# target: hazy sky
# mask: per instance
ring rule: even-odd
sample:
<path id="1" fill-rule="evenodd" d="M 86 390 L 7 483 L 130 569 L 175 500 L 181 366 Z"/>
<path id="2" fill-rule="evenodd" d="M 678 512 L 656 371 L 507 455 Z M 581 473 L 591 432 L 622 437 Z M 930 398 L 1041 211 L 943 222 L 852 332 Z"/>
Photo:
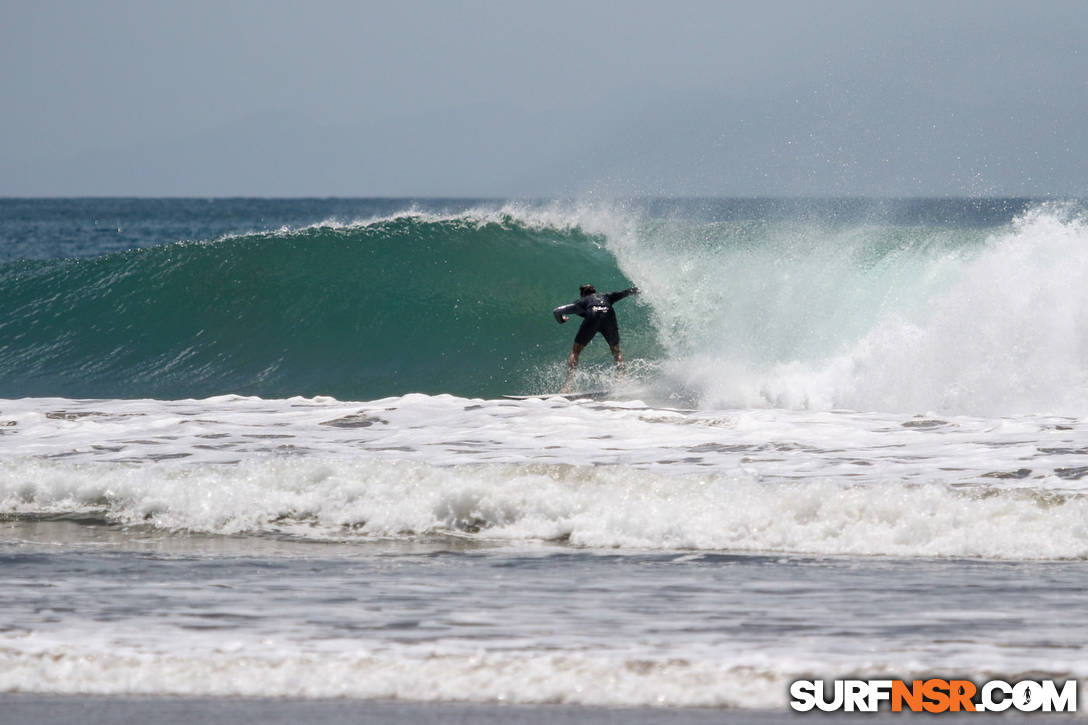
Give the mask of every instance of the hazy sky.
<path id="1" fill-rule="evenodd" d="M 651 2 L 383 2 L 77 1 L 0 0 L 0 195 L 384 196 L 797 195 L 805 196 L 1088 195 L 1088 2 L 1035 0 Z"/>

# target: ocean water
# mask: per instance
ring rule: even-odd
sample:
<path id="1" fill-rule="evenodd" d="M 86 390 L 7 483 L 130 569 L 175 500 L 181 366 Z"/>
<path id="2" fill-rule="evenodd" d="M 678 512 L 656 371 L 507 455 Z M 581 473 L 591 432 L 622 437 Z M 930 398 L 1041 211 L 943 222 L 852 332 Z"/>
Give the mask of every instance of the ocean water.
<path id="1" fill-rule="evenodd" d="M 1021 200 L 639 200 L 620 202 L 461 200 L 8 200 L 0 208 L 0 693 L 265 697 L 786 711 L 790 681 L 818 677 L 1088 678 L 1088 214 L 1082 203 Z M 619 375 L 600 339 L 587 347 L 573 387 L 610 392 L 588 400 L 550 397 L 562 384 L 574 325 L 556 325 L 549 310 L 572 300 L 583 281 L 610 290 L 637 284 L 642 292 L 617 304 L 627 368 Z"/>

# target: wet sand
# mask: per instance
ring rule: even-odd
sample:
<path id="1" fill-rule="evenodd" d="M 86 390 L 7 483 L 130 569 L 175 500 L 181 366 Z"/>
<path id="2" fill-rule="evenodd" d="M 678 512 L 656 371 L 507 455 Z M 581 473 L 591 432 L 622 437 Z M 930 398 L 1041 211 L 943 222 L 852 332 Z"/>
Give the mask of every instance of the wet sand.
<path id="1" fill-rule="evenodd" d="M 260 723 L 264 725 L 329 725 L 345 723 L 360 725 L 478 725 L 799 725 L 807 721 L 824 725 L 840 722 L 888 724 L 931 720 L 931 716 L 893 713 L 866 714 L 850 713 L 833 714 L 704 709 L 603 708 L 559 705 L 524 705 L 437 703 L 410 703 L 389 701 L 208 698 L 69 696 L 9 694 L 0 696 L 0 725 L 73 725 L 171 725 Z M 990 714 L 983 719 L 1007 725 L 1018 723 L 1072 722 L 1076 715 L 1055 715 Z M 940 717 L 941 725 L 960 725 L 984 721 L 967 714 L 946 714 Z"/>

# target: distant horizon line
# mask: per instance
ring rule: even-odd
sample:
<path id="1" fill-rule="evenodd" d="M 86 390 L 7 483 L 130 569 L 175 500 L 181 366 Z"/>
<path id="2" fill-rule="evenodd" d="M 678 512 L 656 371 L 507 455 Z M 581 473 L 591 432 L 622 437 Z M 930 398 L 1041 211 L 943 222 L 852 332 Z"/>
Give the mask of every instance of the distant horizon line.
<path id="1" fill-rule="evenodd" d="M 461 196 L 445 195 L 283 195 L 153 195 L 133 194 L 111 195 L 0 195 L 0 201 L 43 200 L 186 200 L 194 201 L 245 200 L 291 201 L 312 200 L 449 201 L 503 202 L 608 201 L 680 201 L 717 200 L 760 201 L 922 201 L 949 200 L 1072 201 L 1088 201 L 1088 196 L 1068 194 L 1016 195 L 941 194 L 929 195 L 905 195 L 901 196 L 848 194 L 836 195 L 797 195 L 793 194 L 727 195 L 716 196 L 703 194 L 683 195 L 666 194 L 662 195 L 568 196 L 506 196 L 472 195 Z"/>

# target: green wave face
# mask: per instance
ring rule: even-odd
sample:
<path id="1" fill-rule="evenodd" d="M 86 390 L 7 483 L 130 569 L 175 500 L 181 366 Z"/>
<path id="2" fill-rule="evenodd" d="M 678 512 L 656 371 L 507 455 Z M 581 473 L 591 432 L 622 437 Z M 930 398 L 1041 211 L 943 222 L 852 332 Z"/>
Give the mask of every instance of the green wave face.
<path id="1" fill-rule="evenodd" d="M 327 394 L 344 399 L 371 399 L 414 392 L 490 396 L 553 385 L 568 350 L 575 326 L 557 326 L 549 310 L 577 297 L 577 284 L 588 281 L 615 290 L 629 285 L 600 238 L 577 229 L 531 225 L 506 216 L 485 220 L 406 215 L 340 228 L 326 226 L 229 238 L 214 243 L 181 243 L 79 260 L 10 263 L 0 268 L 0 287 L 8 309 L 0 328 L 0 396 L 133 397 L 184 398 L 234 393 L 274 397 Z M 643 355 L 656 351 L 647 313 L 638 303 L 624 302 L 618 309 L 626 338 Z M 598 358 L 607 346 L 591 345 Z"/>
<path id="2" fill-rule="evenodd" d="M 556 325 L 550 310 L 575 299 L 579 283 L 591 282 L 604 292 L 638 284 L 642 293 L 617 304 L 629 374 L 623 393 L 653 403 L 705 408 L 768 407 L 989 414 L 1088 411 L 1088 382 L 1083 351 L 1088 348 L 1088 223 L 1081 207 L 1042 204 L 1008 221 L 898 223 L 829 217 L 707 219 L 634 213 L 619 209 L 529 209 L 399 214 L 343 227 L 331 222 L 304 228 L 142 248 L 81 259 L 8 262 L 0 267 L 0 397 L 44 396 L 189 398 L 233 393 L 265 397 L 318 396 L 370 400 L 414 392 L 479 397 L 555 391 L 561 385 L 576 323 Z M 608 346 L 596 341 L 584 353 L 575 387 L 589 391 L 613 383 Z"/>

